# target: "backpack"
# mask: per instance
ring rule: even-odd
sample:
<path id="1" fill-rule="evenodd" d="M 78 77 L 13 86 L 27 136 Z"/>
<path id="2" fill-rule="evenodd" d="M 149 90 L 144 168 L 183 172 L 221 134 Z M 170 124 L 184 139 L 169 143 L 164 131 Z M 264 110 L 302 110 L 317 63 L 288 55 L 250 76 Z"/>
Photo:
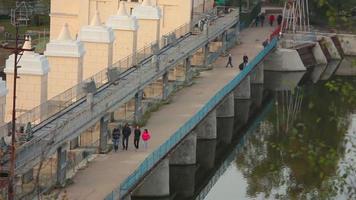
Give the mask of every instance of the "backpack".
<path id="1" fill-rule="evenodd" d="M 242 63 L 239 65 L 239 69 L 242 70 L 243 70 L 244 66 L 244 63 Z"/>

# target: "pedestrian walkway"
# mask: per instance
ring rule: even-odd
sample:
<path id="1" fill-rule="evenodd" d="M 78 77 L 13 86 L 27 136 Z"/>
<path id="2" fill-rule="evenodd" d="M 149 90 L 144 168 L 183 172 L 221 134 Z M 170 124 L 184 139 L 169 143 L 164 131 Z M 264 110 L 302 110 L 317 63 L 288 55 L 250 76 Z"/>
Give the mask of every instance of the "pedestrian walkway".
<path id="1" fill-rule="evenodd" d="M 170 104 L 162 106 L 157 112 L 153 113 L 146 126 L 151 133 L 151 139 L 147 150 L 143 150 L 143 143 L 140 144 L 140 150 L 135 151 L 133 140 L 133 133 L 130 137 L 128 152 L 120 149 L 117 153 L 111 152 L 109 154 L 99 155 L 96 159 L 89 163 L 88 167 L 78 172 L 73 179 L 73 184 L 65 188 L 67 191 L 67 195 L 70 200 L 95 200 L 102 199 L 115 188 L 138 167 L 141 162 L 151 153 L 163 143 L 188 120 L 218 91 L 222 88 L 239 73 L 238 65 L 242 62 L 242 56 L 246 53 L 251 61 L 262 48 L 262 43 L 269 35 L 275 27 L 266 26 L 263 28 L 250 28 L 242 31 L 240 37 L 242 43 L 230 50 L 232 57 L 234 68 L 225 68 L 227 61 L 227 57 L 219 57 L 217 61 L 213 64 L 213 69 L 208 71 L 201 72 L 199 77 L 195 78 L 192 86 L 185 88 L 178 92 L 173 96 Z"/>

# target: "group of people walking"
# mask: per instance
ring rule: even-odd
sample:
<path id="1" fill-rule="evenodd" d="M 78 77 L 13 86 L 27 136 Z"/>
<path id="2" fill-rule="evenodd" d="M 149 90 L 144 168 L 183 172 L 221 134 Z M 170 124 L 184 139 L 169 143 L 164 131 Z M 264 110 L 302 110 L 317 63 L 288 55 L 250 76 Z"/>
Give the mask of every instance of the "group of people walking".
<path id="1" fill-rule="evenodd" d="M 243 62 L 239 65 L 239 69 L 241 70 L 245 69 L 244 68 L 248 63 L 249 58 L 248 57 L 245 53 L 243 57 Z M 232 63 L 232 55 L 230 54 L 229 53 L 228 60 L 226 67 L 227 69 L 230 65 L 231 68 L 234 67 Z"/>
<path id="2" fill-rule="evenodd" d="M 128 150 L 129 139 L 132 132 L 132 128 L 130 127 L 128 123 L 126 123 L 123 128 L 118 127 L 114 128 L 113 132 L 112 133 L 112 139 L 115 153 L 117 150 L 118 152 L 121 135 L 122 135 L 122 150 Z M 144 144 L 144 148 L 147 149 L 148 145 L 148 141 L 150 140 L 151 136 L 150 132 L 146 129 L 141 133 L 141 130 L 139 126 L 137 126 L 133 129 L 134 137 L 134 146 L 136 150 L 139 149 L 140 139 L 142 138 Z"/>
<path id="3" fill-rule="evenodd" d="M 283 15 L 279 15 L 278 14 L 277 19 L 276 18 L 275 15 L 271 14 L 272 15 L 269 15 L 268 19 L 270 26 L 273 26 L 275 22 L 275 19 L 276 21 L 277 20 L 277 24 L 280 25 L 281 25 L 283 17 L 281 16 Z M 263 28 L 264 24 L 266 18 L 265 13 L 260 13 L 257 17 L 256 15 L 255 21 L 255 25 L 257 28 L 260 23 L 261 28 L 262 26 Z"/>

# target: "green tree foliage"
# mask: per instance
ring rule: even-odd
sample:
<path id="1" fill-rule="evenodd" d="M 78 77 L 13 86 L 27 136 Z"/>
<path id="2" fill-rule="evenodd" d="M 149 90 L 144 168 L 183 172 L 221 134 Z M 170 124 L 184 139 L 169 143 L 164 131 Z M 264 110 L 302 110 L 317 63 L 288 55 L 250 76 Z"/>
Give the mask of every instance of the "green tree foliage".
<path id="1" fill-rule="evenodd" d="M 351 9 L 355 7 L 356 7 L 356 1 L 352 0 L 341 0 L 343 1 L 337 0 L 312 0 L 311 3 L 311 9 L 312 7 L 314 12 L 314 16 L 318 16 L 320 20 L 321 19 L 326 19 L 329 24 L 335 26 L 351 27 L 354 23 L 355 25 L 355 20 L 351 18 Z"/>

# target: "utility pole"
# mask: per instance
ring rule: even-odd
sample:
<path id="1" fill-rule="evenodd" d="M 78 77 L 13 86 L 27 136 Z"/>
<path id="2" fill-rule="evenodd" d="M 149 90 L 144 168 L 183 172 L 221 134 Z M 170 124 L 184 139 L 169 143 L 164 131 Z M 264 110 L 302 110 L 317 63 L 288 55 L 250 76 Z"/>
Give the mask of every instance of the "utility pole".
<path id="1" fill-rule="evenodd" d="M 16 86 L 17 78 L 19 78 L 17 75 L 17 70 L 21 66 L 17 66 L 22 56 L 24 51 L 33 51 L 34 49 L 35 48 L 29 49 L 24 49 L 21 47 L 19 47 L 20 43 L 18 42 L 23 41 L 27 41 L 27 38 L 21 39 L 19 37 L 19 24 L 15 23 L 16 34 L 15 37 L 15 47 L 10 47 L 6 44 L 1 45 L 1 48 L 9 50 L 11 50 L 14 55 L 14 75 L 13 84 L 12 115 L 12 124 L 11 133 L 10 164 L 9 174 L 8 185 L 8 200 L 14 200 L 15 192 L 14 188 L 15 170 L 16 149 L 15 144 L 16 146 Z"/>

